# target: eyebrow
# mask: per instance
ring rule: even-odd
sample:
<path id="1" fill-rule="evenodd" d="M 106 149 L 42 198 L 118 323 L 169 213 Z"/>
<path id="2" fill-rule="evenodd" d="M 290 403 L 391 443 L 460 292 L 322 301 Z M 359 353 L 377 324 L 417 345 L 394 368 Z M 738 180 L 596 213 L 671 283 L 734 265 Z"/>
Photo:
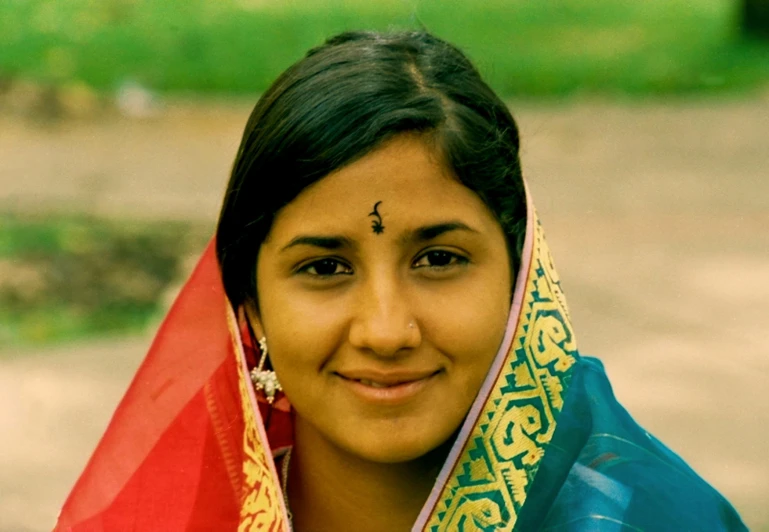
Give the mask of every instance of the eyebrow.
<path id="1" fill-rule="evenodd" d="M 401 239 L 406 242 L 423 242 L 432 240 L 446 233 L 453 231 L 463 231 L 478 234 L 479 232 L 462 222 L 458 221 L 449 221 L 436 224 L 427 225 L 410 232 Z"/>
<path id="2" fill-rule="evenodd" d="M 302 245 L 307 246 L 317 247 L 329 250 L 334 250 L 346 247 L 349 248 L 355 248 L 356 246 L 352 240 L 343 236 L 334 236 L 300 235 L 291 240 L 288 244 L 281 249 L 281 252 L 293 247 Z"/>

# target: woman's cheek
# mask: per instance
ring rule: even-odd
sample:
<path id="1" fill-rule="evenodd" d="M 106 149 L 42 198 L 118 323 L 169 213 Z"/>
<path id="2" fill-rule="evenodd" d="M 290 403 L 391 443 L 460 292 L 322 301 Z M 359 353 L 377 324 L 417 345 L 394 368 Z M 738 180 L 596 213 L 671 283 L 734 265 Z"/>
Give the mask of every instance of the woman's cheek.
<path id="1" fill-rule="evenodd" d="M 344 329 L 344 317 L 331 305 L 320 306 L 304 302 L 284 307 L 281 311 L 270 315 L 271 323 L 275 323 L 274 332 L 280 336 L 273 338 L 274 344 L 273 353 L 276 358 L 289 358 L 295 366 L 299 362 L 319 368 L 332 356 L 336 347 L 340 345 Z"/>

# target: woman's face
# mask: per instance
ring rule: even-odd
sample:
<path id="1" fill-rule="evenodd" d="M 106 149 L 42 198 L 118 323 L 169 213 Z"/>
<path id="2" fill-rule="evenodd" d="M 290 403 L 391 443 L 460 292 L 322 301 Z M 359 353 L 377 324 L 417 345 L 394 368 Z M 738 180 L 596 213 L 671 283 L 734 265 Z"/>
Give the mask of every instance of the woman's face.
<path id="1" fill-rule="evenodd" d="M 458 429 L 477 393 L 503 337 L 510 305 L 511 273 L 503 230 L 481 199 L 453 177 L 417 136 L 405 135 L 392 140 L 378 150 L 316 182 L 280 211 L 258 255 L 257 276 L 259 314 L 249 313 L 258 334 L 266 336 L 272 364 L 298 418 L 329 443 L 361 458 L 388 464 L 415 459 L 440 446 Z"/>

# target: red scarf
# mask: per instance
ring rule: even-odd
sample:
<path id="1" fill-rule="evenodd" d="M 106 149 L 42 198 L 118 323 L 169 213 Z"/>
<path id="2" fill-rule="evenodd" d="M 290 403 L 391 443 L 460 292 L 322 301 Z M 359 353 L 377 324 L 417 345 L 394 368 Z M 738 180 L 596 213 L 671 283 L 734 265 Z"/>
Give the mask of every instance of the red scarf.
<path id="1" fill-rule="evenodd" d="M 253 363 L 253 351 L 238 349 L 239 335 L 222 286 L 212 242 L 170 311 L 101 441 L 62 509 L 56 530 L 236 530 L 241 525 L 261 524 L 260 530 L 287 530 L 282 517 L 283 510 L 269 446 L 261 445 L 264 435 L 257 425 L 253 406 L 253 392 L 246 390 L 242 357 Z M 279 445 L 290 443 L 290 421 L 284 397 L 277 402 L 270 415 L 271 439 Z"/>

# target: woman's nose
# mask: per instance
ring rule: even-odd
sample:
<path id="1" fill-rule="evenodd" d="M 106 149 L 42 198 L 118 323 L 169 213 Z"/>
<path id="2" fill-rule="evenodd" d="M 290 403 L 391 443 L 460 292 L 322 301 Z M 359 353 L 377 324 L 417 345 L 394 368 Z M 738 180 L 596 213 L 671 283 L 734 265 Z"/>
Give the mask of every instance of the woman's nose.
<path id="1" fill-rule="evenodd" d="M 387 357 L 397 356 L 405 350 L 414 349 L 421 344 L 421 333 L 419 324 L 402 289 L 396 282 L 389 281 L 369 282 L 358 298 L 358 304 L 350 326 L 349 337 L 350 343 L 357 348 L 369 351 L 378 356 Z"/>

